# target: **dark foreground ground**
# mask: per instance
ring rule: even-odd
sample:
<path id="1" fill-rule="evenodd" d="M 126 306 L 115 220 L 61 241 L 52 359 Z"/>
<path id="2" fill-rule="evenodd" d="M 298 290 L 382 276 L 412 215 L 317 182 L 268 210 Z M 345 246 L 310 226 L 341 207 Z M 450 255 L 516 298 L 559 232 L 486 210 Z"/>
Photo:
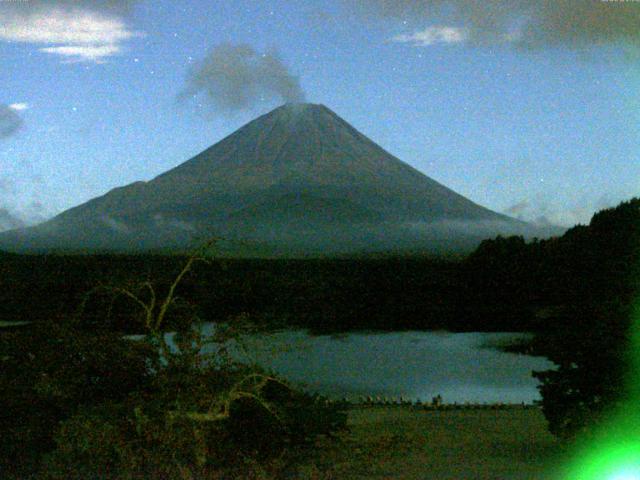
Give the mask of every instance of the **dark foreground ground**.
<path id="1" fill-rule="evenodd" d="M 545 420 L 539 408 L 495 410 L 428 411 L 402 407 L 356 407 L 349 412 L 350 432 L 341 435 L 339 441 L 320 443 L 317 455 L 301 469 L 296 478 L 327 479 L 505 480 L 538 480 L 555 479 L 554 466 L 562 457 L 562 448 L 547 430 Z"/>

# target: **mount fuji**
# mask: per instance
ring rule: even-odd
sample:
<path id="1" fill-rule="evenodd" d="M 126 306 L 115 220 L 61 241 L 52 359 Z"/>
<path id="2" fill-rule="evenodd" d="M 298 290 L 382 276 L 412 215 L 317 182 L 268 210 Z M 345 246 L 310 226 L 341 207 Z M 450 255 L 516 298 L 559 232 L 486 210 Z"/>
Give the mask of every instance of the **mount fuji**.
<path id="1" fill-rule="evenodd" d="M 62 213 L 38 226 L 0 233 L 0 248 L 16 251 L 127 251 L 183 249 L 208 236 L 220 236 L 229 253 L 239 255 L 296 256 L 366 252 L 437 252 L 470 250 L 483 239 L 500 234 L 540 235 L 533 226 L 482 207 L 432 179 L 387 152 L 325 106 L 313 104 L 286 104 L 250 122 L 219 142 L 187 161 L 147 182 L 140 181 L 118 188 Z"/>

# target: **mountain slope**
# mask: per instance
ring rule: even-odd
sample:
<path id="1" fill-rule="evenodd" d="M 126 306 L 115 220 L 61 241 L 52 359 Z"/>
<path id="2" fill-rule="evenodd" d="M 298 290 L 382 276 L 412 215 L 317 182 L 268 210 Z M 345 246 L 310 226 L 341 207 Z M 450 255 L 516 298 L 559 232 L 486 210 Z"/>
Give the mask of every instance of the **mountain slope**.
<path id="1" fill-rule="evenodd" d="M 65 212 L 37 227 L 0 236 L 0 246 L 31 249 L 68 248 L 130 250 L 185 246 L 192 237 L 214 233 L 236 241 L 264 242 L 279 251 L 300 253 L 324 251 L 370 251 L 408 248 L 429 250 L 438 245 L 470 245 L 496 233 L 521 233 L 527 228 L 525 224 L 483 208 L 426 176 L 390 154 L 323 105 L 288 104 L 256 119 L 193 158 L 147 182 L 138 182 L 119 188 Z"/>

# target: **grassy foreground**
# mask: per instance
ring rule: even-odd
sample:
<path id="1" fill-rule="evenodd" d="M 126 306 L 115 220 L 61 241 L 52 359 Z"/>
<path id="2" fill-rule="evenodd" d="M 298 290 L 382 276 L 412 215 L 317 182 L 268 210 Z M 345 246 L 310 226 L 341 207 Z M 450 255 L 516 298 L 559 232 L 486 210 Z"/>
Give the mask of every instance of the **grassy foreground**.
<path id="1" fill-rule="evenodd" d="M 496 410 L 427 411 L 401 407 L 356 407 L 349 411 L 349 433 L 342 434 L 338 441 L 320 443 L 315 458 L 302 468 L 298 478 L 335 479 L 355 479 L 485 480 L 529 479 L 534 480 L 554 479 L 553 465 L 562 455 L 560 445 L 547 430 L 545 420 L 539 408 Z"/>

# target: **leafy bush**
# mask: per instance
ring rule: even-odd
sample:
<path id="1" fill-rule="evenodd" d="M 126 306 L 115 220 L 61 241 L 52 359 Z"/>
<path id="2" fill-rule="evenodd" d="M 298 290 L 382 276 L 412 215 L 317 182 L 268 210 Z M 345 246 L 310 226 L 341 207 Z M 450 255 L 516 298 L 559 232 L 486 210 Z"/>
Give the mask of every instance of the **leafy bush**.
<path id="1" fill-rule="evenodd" d="M 610 302 L 602 305 L 584 305 L 564 312 L 562 322 L 565 326 L 543 336 L 544 346 L 539 348 L 557 365 L 556 369 L 533 373 L 540 381 L 541 404 L 551 432 L 561 438 L 568 439 L 588 432 L 624 397 L 627 362 L 626 352 L 630 346 L 629 332 L 630 308 Z"/>
<path id="2" fill-rule="evenodd" d="M 100 402 L 120 400 L 130 392 L 144 388 L 151 379 L 147 361 L 154 354 L 143 344 L 134 345 L 114 333 L 106 331 L 89 332 L 78 328 L 73 323 L 49 321 L 38 324 L 37 328 L 28 327 L 0 334 L 0 452 L 0 477 L 3 471 L 13 471 L 21 464 L 28 464 L 52 446 L 52 437 L 59 422 L 73 415 L 83 407 Z"/>
<path id="3" fill-rule="evenodd" d="M 346 415 L 340 408 L 326 404 L 323 400 L 295 390 L 285 382 L 254 367 L 240 364 L 230 356 L 223 343 L 240 335 L 237 327 L 218 328 L 212 340 L 224 345 L 207 354 L 203 353 L 206 340 L 197 327 L 197 317 L 182 323 L 171 347 L 163 331 L 165 320 L 174 312 L 176 288 L 198 258 L 194 255 L 187 263 L 162 299 L 158 297 L 152 284 L 147 281 L 136 289 L 100 286 L 100 292 L 129 299 L 141 312 L 148 335 L 141 339 L 125 339 L 117 332 L 87 330 L 79 317 L 71 321 L 40 323 L 26 330 L 0 335 L 0 394 L 3 402 L 0 420 L 3 434 L 0 441 L 2 478 L 22 478 L 31 473 L 42 479 L 224 478 L 268 478 L 291 466 L 298 452 L 320 435 L 331 435 L 346 426 Z"/>
<path id="4" fill-rule="evenodd" d="M 233 389 L 222 388 L 218 381 L 208 381 L 209 376 L 204 372 L 197 386 L 168 389 L 163 387 L 180 384 L 182 379 L 163 379 L 164 386 L 156 391 L 133 395 L 124 402 L 104 404 L 81 412 L 64 422 L 55 436 L 57 448 L 45 458 L 43 478 L 53 480 L 64 479 L 203 478 L 243 478 L 257 472 L 260 466 L 275 475 L 277 471 L 290 466 L 298 450 L 322 433 L 331 433 L 344 425 L 344 414 L 267 376 L 237 372 L 237 385 L 245 379 L 257 379 L 251 388 L 241 389 L 246 395 L 238 396 L 229 403 L 229 411 L 225 414 L 223 398 L 233 396 Z"/>

